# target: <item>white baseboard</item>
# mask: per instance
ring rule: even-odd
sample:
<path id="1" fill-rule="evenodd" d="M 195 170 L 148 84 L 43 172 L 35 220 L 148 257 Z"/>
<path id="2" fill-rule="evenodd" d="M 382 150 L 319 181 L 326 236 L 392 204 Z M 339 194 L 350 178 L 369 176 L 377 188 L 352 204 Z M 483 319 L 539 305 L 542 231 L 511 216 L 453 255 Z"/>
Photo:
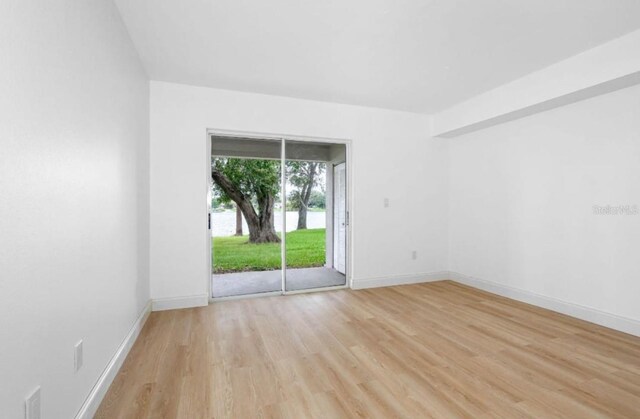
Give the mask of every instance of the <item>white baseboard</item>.
<path id="1" fill-rule="evenodd" d="M 435 272 L 418 274 L 402 275 L 390 276 L 373 278 L 353 279 L 352 282 L 352 289 L 361 289 L 381 287 L 400 285 L 404 285 L 436 281 L 449 279 L 449 271 L 443 271 L 441 272 Z"/>
<path id="2" fill-rule="evenodd" d="M 568 302 L 500 284 L 494 282 L 472 277 L 455 272 L 450 272 L 449 278 L 460 283 L 502 296 L 537 306 L 610 328 L 637 336 L 640 336 L 640 321 L 612 314 L 588 307 Z"/>
<path id="3" fill-rule="evenodd" d="M 151 312 L 152 302 L 149 301 L 135 322 L 127 335 L 108 364 L 89 394 L 76 416 L 76 419 L 92 419 L 105 395 L 141 331 L 145 324 Z"/>
<path id="4" fill-rule="evenodd" d="M 153 299 L 152 308 L 153 311 L 158 311 L 167 310 L 188 308 L 206 306 L 209 304 L 209 296 L 206 294 L 197 295 L 181 297 L 164 298 Z"/>

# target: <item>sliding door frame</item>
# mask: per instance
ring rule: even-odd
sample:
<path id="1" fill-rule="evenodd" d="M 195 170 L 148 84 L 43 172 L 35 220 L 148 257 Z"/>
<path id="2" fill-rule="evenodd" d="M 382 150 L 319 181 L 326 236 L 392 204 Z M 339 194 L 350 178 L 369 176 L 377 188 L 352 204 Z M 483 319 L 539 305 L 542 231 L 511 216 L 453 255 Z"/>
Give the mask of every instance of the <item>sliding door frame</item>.
<path id="1" fill-rule="evenodd" d="M 352 288 L 352 266 L 353 262 L 352 251 L 353 212 L 352 199 L 352 175 L 353 171 L 352 154 L 352 141 L 348 139 L 327 138 L 268 133 L 241 131 L 211 128 L 206 130 L 206 194 L 207 198 L 206 215 L 208 222 L 205 228 L 207 249 L 207 285 L 209 302 L 277 295 L 287 295 Z M 234 137 L 240 139 L 271 140 L 277 140 L 281 142 L 281 185 L 282 196 L 281 203 L 283 210 L 281 211 L 282 219 L 281 265 L 281 291 L 213 298 L 212 246 L 211 225 L 211 201 L 210 193 L 212 185 L 211 170 L 211 148 L 214 136 Z M 286 158 L 286 141 L 325 143 L 325 144 L 341 144 L 345 146 L 346 158 L 346 207 L 347 215 L 345 281 L 344 285 L 288 291 L 286 289 L 286 174 L 285 166 Z"/>

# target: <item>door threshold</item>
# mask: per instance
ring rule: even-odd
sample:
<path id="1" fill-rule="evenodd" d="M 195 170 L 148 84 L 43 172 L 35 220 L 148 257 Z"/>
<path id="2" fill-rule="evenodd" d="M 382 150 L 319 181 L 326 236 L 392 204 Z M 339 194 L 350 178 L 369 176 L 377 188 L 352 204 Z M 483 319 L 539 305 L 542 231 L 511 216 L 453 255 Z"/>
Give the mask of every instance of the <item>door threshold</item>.
<path id="1" fill-rule="evenodd" d="M 345 289 L 349 288 L 346 284 L 344 285 L 333 286 L 327 287 L 313 288 L 297 290 L 285 291 L 283 295 L 291 295 L 309 293 L 325 291 L 329 291 Z"/>
<path id="2" fill-rule="evenodd" d="M 222 297 L 212 297 L 209 299 L 209 303 L 213 303 L 227 301 L 265 297 L 283 296 L 300 294 L 320 292 L 325 291 L 333 291 L 338 290 L 349 289 L 349 285 L 344 285 L 306 289 L 286 291 L 285 292 L 279 291 L 265 292 L 230 296 Z"/>
<path id="3" fill-rule="evenodd" d="M 209 303 L 213 303 L 217 302 L 237 300 L 244 299 L 249 299 L 263 297 L 270 297 L 283 295 L 281 291 L 272 291 L 270 292 L 262 292 L 250 294 L 245 294 L 228 296 L 224 297 L 210 297 Z"/>

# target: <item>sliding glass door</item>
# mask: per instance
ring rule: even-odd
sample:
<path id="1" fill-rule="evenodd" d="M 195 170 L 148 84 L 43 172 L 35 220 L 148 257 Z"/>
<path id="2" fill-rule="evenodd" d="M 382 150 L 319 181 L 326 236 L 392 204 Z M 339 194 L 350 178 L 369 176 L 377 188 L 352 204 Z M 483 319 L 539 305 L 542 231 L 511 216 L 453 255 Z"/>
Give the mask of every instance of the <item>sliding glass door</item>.
<path id="1" fill-rule="evenodd" d="M 347 148 L 345 144 L 213 135 L 211 139 L 211 197 L 212 269 L 211 284 L 213 298 L 220 298 L 259 294 L 274 294 L 346 285 L 347 263 L 348 214 L 347 177 Z"/>

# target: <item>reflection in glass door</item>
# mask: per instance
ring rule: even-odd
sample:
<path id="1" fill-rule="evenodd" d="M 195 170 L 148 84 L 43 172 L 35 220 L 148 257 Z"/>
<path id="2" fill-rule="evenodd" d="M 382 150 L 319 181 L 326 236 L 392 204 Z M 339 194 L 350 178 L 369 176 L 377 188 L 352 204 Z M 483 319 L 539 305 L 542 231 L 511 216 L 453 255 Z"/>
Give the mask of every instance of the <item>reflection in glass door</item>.
<path id="1" fill-rule="evenodd" d="M 347 226 L 346 165 L 346 146 L 342 144 L 286 140 L 285 145 L 286 234 L 285 247 L 285 291 L 294 291 L 346 285 L 346 230 Z"/>
<path id="2" fill-rule="evenodd" d="M 333 167 L 334 196 L 333 207 L 334 221 L 333 225 L 334 231 L 334 250 L 333 254 L 334 260 L 334 269 L 345 276 L 346 269 L 346 227 L 347 223 L 346 198 L 346 163 L 340 163 Z"/>

